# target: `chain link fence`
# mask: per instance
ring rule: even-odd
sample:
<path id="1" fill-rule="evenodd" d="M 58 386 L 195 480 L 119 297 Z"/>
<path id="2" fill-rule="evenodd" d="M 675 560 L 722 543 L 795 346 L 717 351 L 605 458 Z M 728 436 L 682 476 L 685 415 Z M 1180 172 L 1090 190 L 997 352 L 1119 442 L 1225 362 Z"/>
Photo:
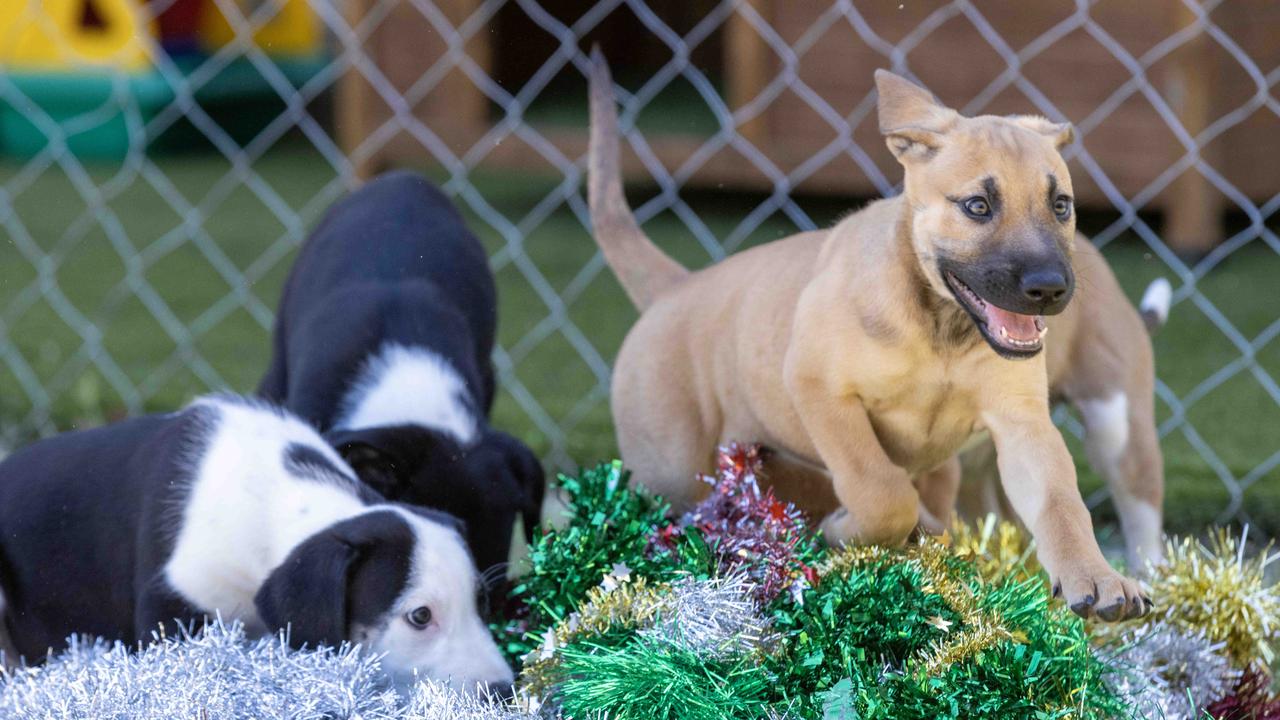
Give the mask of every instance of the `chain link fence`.
<path id="1" fill-rule="evenodd" d="M 1157 342 L 1159 411 L 1171 482 L 1184 478 L 1184 499 L 1206 520 L 1253 519 L 1261 502 L 1280 495 L 1280 301 L 1276 212 L 1280 207 L 1280 55 L 1271 36 L 1280 19 L 1272 3 L 1171 1 L 793 3 L 780 0 L 543 0 L 11 0 L 0 15 L 0 415 L 9 442 L 126 414 L 166 408 L 210 387 L 249 391 L 265 366 L 273 307 L 293 252 L 328 205 L 368 175 L 392 164 L 426 168 L 462 206 L 490 248 L 503 297 L 498 424 L 517 428 L 562 469 L 611 449 L 607 404 L 610 361 L 632 317 L 589 240 L 584 192 L 586 50 L 598 40 L 613 63 L 631 148 L 626 171 L 649 190 L 636 196 L 637 214 L 665 247 L 698 265 L 750 243 L 829 223 L 838 207 L 894 191 L 898 175 L 876 134 L 871 69 L 882 66 L 917 78 L 963 112 L 1034 112 L 1076 123 L 1078 140 L 1067 152 L 1082 207 L 1082 226 L 1107 250 L 1132 297 L 1153 276 L 1167 276 L 1175 284 L 1173 320 Z M 1082 428 L 1065 410 L 1058 419 L 1076 437 Z"/>

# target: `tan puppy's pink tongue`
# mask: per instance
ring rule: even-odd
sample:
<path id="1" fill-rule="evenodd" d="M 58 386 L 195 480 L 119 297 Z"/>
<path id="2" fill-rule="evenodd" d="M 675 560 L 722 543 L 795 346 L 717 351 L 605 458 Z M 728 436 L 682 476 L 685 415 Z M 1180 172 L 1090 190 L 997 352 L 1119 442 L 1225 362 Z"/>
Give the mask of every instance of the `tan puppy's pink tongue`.
<path id="1" fill-rule="evenodd" d="M 1024 342 L 1032 341 L 1040 338 L 1040 332 L 1036 322 L 1036 316 L 1013 313 L 989 304 L 985 307 L 989 329 L 997 336 L 1001 335 L 1000 329 L 1004 327 L 1007 337 Z"/>

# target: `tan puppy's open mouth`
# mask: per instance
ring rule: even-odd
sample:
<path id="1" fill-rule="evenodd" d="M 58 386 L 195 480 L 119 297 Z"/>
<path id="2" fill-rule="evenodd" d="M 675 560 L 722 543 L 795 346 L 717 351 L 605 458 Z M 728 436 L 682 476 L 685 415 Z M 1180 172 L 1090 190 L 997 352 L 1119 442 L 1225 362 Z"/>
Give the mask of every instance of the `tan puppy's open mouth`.
<path id="1" fill-rule="evenodd" d="M 944 278 L 953 295 L 959 303 L 970 315 L 986 340 L 1000 355 L 1014 359 L 1031 358 L 1042 349 L 1047 329 L 1043 315 L 1030 315 L 1017 313 L 1003 309 L 984 299 L 951 272 L 944 272 Z"/>

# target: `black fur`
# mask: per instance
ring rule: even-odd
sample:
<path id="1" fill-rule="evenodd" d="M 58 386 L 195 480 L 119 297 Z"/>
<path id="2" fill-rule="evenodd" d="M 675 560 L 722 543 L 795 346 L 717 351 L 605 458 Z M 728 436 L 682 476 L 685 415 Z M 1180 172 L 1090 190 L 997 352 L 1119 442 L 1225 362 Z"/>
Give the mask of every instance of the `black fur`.
<path id="1" fill-rule="evenodd" d="M 403 519 L 392 511 L 365 514 L 337 524 L 313 536 L 293 550 L 285 561 L 271 573 L 256 595 L 255 604 L 262 619 L 272 628 L 289 627 L 290 643 L 295 646 L 336 645 L 351 638 L 353 626 L 370 626 L 386 613 L 408 580 L 416 537 Z"/>
<path id="2" fill-rule="evenodd" d="M 178 413 L 140 417 L 100 428 L 60 435 L 24 448 L 0 463 L 0 588 L 6 600 L 4 619 L 15 650 L 29 662 L 38 662 L 75 632 L 136 645 L 163 631 L 171 636 L 178 625 L 202 624 L 214 608 L 197 608 L 168 583 L 163 572 L 173 553 L 197 471 L 224 419 L 215 405 L 197 404 Z M 294 645 L 348 641 L 353 624 L 371 625 L 402 592 L 407 582 L 416 535 L 405 518 L 390 510 L 369 512 L 325 528 L 301 543 L 261 586 L 255 599 L 266 630 L 290 628 Z M 381 503 L 348 469 L 337 466 L 314 449 L 295 443 L 263 462 L 280 463 L 293 478 L 341 485 Z M 455 530 L 459 522 L 441 513 L 408 509 Z"/>
<path id="3" fill-rule="evenodd" d="M 467 526 L 467 542 L 481 570 L 506 561 L 514 518 L 521 515 L 530 538 L 541 507 L 544 484 L 543 470 L 531 450 L 513 438 L 484 426 L 496 392 L 491 361 L 496 323 L 496 292 L 485 252 L 448 199 L 424 178 L 406 171 L 380 176 L 333 207 L 305 243 L 284 289 L 274 332 L 274 357 L 258 391 L 265 398 L 278 402 L 321 429 L 364 481 L 390 499 L 438 508 L 461 518 Z M 463 378 L 481 428 L 478 441 L 465 447 L 443 432 L 410 425 L 335 429 L 344 397 L 367 362 L 389 343 L 426 349 L 445 359 Z"/>
<path id="4" fill-rule="evenodd" d="M 47 648 L 59 648 L 71 632 L 85 633 L 135 644 L 177 617 L 190 620 L 199 618 L 158 576 L 173 548 L 177 520 L 172 515 L 183 506 L 192 472 L 191 458 L 200 455 L 215 426 L 216 413 L 206 407 L 194 407 L 174 415 L 140 417 L 102 428 L 60 435 L 20 450 L 0 464 L 0 548 L 6 569 L 3 588 L 7 603 L 6 618 L 15 649 L 32 661 L 43 657 Z"/>

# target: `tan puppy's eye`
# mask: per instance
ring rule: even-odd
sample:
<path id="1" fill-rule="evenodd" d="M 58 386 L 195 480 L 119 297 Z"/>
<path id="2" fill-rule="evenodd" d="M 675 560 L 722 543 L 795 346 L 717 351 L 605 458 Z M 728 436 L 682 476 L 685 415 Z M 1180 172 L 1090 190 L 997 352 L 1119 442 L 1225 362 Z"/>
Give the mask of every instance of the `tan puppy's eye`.
<path id="1" fill-rule="evenodd" d="M 1072 207 L 1071 200 L 1064 196 L 1056 199 L 1053 204 L 1053 210 L 1056 216 L 1061 220 L 1066 220 L 1070 215 Z"/>
<path id="2" fill-rule="evenodd" d="M 988 219 L 991 215 L 991 208 L 989 203 L 985 198 L 976 196 L 963 200 L 962 207 L 965 213 L 971 217 L 979 219 Z"/>

